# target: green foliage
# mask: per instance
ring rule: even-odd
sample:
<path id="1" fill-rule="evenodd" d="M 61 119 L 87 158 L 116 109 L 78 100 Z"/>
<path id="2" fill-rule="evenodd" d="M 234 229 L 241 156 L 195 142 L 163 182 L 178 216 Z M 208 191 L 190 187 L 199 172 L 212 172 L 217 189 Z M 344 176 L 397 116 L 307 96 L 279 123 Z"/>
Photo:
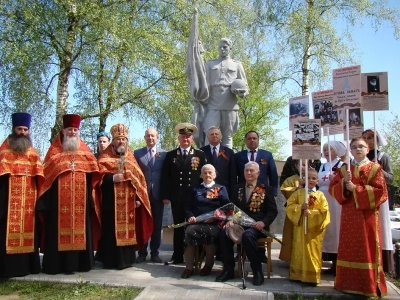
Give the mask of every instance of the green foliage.
<path id="1" fill-rule="evenodd" d="M 103 285 L 91 284 L 87 281 L 80 280 L 75 283 L 70 284 L 57 282 L 18 281 L 14 280 L 4 280 L 0 285 L 0 295 L 18 295 L 18 299 L 40 299 L 44 300 L 85 299 L 132 299 L 138 295 L 141 292 L 142 288 L 124 287 L 115 287 Z"/>
<path id="2" fill-rule="evenodd" d="M 394 175 L 394 181 L 393 185 L 399 187 L 400 187 L 400 133 L 398 129 L 400 128 L 400 119 L 398 114 L 393 114 L 393 119 L 388 121 L 389 120 L 381 120 L 383 125 L 382 132 L 386 138 L 388 143 L 382 150 L 387 153 L 391 160 L 391 163 Z"/>
<path id="3" fill-rule="evenodd" d="M 53 137 L 60 125 L 60 116 L 65 112 L 81 114 L 85 120 L 84 139 L 94 147 L 93 138 L 95 132 L 106 129 L 109 118 L 123 116 L 128 124 L 140 122 L 145 127 L 158 128 L 163 149 L 171 149 L 176 146 L 176 136 L 172 129 L 177 123 L 190 121 L 192 108 L 185 71 L 186 50 L 192 18 L 193 4 L 198 7 L 200 38 L 206 50 L 204 60 L 218 58 L 217 47 L 220 37 L 230 37 L 233 42 L 232 58 L 243 62 L 251 90 L 248 97 L 240 101 L 240 128 L 234 137 L 235 150 L 241 150 L 244 146 L 243 134 L 250 129 L 260 132 L 261 145 L 278 155 L 280 147 L 286 142 L 272 128 L 284 116 L 283 111 L 288 94 L 299 95 L 298 88 L 287 82 L 295 82 L 304 94 L 310 88 L 316 89 L 330 87 L 332 63 L 342 66 L 353 62 L 354 48 L 351 43 L 351 27 L 363 20 L 370 20 L 377 29 L 383 21 L 392 24 L 397 37 L 399 36 L 398 11 L 388 6 L 387 1 L 367 0 L 311 0 L 253 1 L 232 0 L 188 1 L 178 0 L 172 5 L 167 1 L 124 1 L 59 0 L 55 1 L 2 0 L 0 7 L 0 125 L 9 126 L 10 112 L 26 110 L 34 115 L 33 138 L 38 149 L 47 148 L 46 142 L 51 126 Z M 342 18 L 346 25 L 339 31 L 335 25 Z"/>

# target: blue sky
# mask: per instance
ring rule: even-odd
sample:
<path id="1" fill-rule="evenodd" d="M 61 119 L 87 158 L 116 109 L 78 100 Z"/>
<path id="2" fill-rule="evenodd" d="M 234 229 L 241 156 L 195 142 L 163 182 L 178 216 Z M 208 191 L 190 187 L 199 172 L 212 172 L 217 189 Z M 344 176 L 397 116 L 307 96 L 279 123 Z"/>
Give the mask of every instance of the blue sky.
<path id="1" fill-rule="evenodd" d="M 376 126 L 378 129 L 382 128 L 382 118 L 386 121 L 392 119 L 392 113 L 400 114 L 400 104 L 398 100 L 400 93 L 400 40 L 395 40 L 394 31 L 391 25 L 387 23 L 383 23 L 377 32 L 372 28 L 370 20 L 366 20 L 363 25 L 356 26 L 352 32 L 354 45 L 361 56 L 355 58 L 361 66 L 361 73 L 376 72 L 388 72 L 389 82 L 389 111 L 382 111 L 376 112 Z M 287 141 L 287 143 L 282 150 L 282 154 L 286 156 L 291 155 L 291 132 L 288 127 L 288 118 L 283 118 L 275 128 L 279 129 Z M 131 138 L 137 139 L 143 137 L 145 129 L 141 124 L 130 124 L 136 129 L 131 131 Z M 368 128 L 373 127 L 373 112 L 364 112 L 364 128 Z M 390 6 L 400 8 L 400 1 L 396 0 L 389 0 Z M 331 139 L 343 140 L 343 135 L 331 136 Z M 107 124 L 114 124 L 118 120 L 110 120 Z M 322 145 L 326 142 L 328 138 L 322 137 Z M 310 89 L 310 95 L 314 91 Z M 286 111 L 288 115 L 288 107 Z M 337 66 L 332 67 L 337 69 Z"/>
<path id="2" fill-rule="evenodd" d="M 352 32 L 354 44 L 361 56 L 355 58 L 361 66 L 361 73 L 378 72 L 388 72 L 389 90 L 389 111 L 378 111 L 375 113 L 376 117 L 376 126 L 378 130 L 383 127 L 381 120 L 387 121 L 393 118 L 392 113 L 400 114 L 400 104 L 399 100 L 400 94 L 400 40 L 395 40 L 394 31 L 391 25 L 387 23 L 383 23 L 377 32 L 372 28 L 371 24 L 367 19 L 362 26 L 356 26 Z M 282 152 L 286 156 L 291 155 L 291 133 L 288 129 L 288 119 L 284 119 L 275 127 L 281 130 L 288 142 Z M 373 112 L 364 112 L 364 129 L 373 127 Z M 400 1 L 396 0 L 389 1 L 391 6 L 396 7 L 400 10 Z M 343 135 L 336 135 L 334 138 L 332 135 L 330 139 L 343 140 Z M 322 144 L 327 143 L 327 138 L 323 137 Z M 310 91 L 310 94 L 315 91 Z"/>

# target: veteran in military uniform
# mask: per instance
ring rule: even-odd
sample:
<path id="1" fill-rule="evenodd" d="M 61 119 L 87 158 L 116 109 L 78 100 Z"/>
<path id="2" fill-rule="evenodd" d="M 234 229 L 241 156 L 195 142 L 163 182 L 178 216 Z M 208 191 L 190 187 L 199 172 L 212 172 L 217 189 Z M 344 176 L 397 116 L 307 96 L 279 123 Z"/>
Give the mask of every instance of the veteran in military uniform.
<path id="1" fill-rule="evenodd" d="M 238 109 L 239 111 L 238 101 L 236 96 L 245 97 L 249 92 L 246 76 L 241 62 L 231 59 L 230 54 L 232 46 L 232 41 L 227 38 L 222 38 L 219 42 L 218 46 L 219 54 L 219 58 L 207 61 L 206 66 L 206 77 L 209 90 L 209 97 L 207 101 L 205 117 L 202 127 L 205 135 L 210 127 L 215 126 L 221 128 L 222 138 L 221 144 L 232 149 L 232 136 L 237 130 L 239 121 L 238 116 Z M 234 81 L 239 79 L 243 86 L 239 87 L 231 86 Z M 208 144 L 206 139 L 206 144 Z"/>
<path id="2" fill-rule="evenodd" d="M 175 127 L 175 131 L 178 135 L 179 147 L 167 153 L 164 162 L 161 175 L 161 198 L 164 204 L 168 204 L 171 202 L 172 213 L 175 224 L 181 223 L 185 221 L 184 206 L 185 197 L 191 186 L 199 184 L 202 166 L 206 164 L 206 160 L 204 152 L 200 150 L 194 149 L 191 145 L 193 141 L 193 136 L 198 130 L 196 126 L 190 123 L 180 123 Z M 171 263 L 174 264 L 183 263 L 184 245 L 184 227 L 174 228 L 173 247 L 174 251 L 170 262 L 165 263 L 167 264 Z"/>

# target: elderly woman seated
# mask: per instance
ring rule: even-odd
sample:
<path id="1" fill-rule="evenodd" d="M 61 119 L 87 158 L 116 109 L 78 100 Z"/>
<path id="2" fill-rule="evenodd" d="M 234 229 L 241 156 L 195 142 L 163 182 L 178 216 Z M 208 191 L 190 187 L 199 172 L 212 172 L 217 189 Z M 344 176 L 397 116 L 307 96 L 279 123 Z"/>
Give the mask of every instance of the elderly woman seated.
<path id="1" fill-rule="evenodd" d="M 215 183 L 216 174 L 215 169 L 211 164 L 205 164 L 201 170 L 201 176 L 203 180 L 202 184 L 192 187 L 185 201 L 185 215 L 189 223 L 185 232 L 185 239 L 186 247 L 184 256 L 186 267 L 180 278 L 189 278 L 193 273 L 195 246 L 204 245 L 206 254 L 206 260 L 205 265 L 201 271 L 199 276 L 206 276 L 210 274 L 214 263 L 215 246 L 214 244 L 220 231 L 219 225 L 217 221 L 196 223 L 196 217 L 206 213 L 211 212 L 224 205 L 230 202 L 227 191 L 225 187 Z"/>

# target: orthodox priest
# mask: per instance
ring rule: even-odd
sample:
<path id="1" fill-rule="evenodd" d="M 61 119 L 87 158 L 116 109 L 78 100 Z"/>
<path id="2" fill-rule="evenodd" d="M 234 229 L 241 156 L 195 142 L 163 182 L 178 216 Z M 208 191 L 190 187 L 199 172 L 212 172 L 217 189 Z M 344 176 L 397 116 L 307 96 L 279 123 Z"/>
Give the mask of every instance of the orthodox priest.
<path id="1" fill-rule="evenodd" d="M 135 250 L 141 250 L 152 234 L 153 228 L 153 223 L 150 205 L 145 178 L 137 162 L 128 146 L 128 128 L 123 124 L 117 124 L 112 126 L 110 132 L 112 136 L 111 146 L 107 147 L 100 155 L 98 160 L 101 178 L 98 184 L 98 190 L 101 197 L 101 213 L 102 235 L 99 245 L 104 269 L 122 269 L 130 267 L 135 261 Z"/>
<path id="2" fill-rule="evenodd" d="M 32 145 L 29 133 L 31 122 L 31 115 L 27 113 L 22 112 L 12 114 L 12 132 L 6 139 L 0 147 L 0 263 L 0 277 L 9 277 L 24 276 L 30 274 L 36 274 L 40 272 L 40 263 L 38 247 L 38 240 L 37 227 L 35 215 L 35 208 L 38 189 L 44 180 L 43 172 L 43 168 L 39 157 Z"/>
<path id="3" fill-rule="evenodd" d="M 89 271 L 94 266 L 93 245 L 97 245 L 97 237 L 100 230 L 98 217 L 100 212 L 99 206 L 93 197 L 92 178 L 98 177 L 98 169 L 97 160 L 89 148 L 79 136 L 81 116 L 73 114 L 63 115 L 63 129 L 54 139 L 45 157 L 44 164 L 45 181 L 39 193 L 40 198 L 37 207 L 44 224 L 44 234 L 43 257 L 42 272 L 49 274 L 56 274 L 60 273 L 71 274 L 78 271 L 83 272 Z"/>

